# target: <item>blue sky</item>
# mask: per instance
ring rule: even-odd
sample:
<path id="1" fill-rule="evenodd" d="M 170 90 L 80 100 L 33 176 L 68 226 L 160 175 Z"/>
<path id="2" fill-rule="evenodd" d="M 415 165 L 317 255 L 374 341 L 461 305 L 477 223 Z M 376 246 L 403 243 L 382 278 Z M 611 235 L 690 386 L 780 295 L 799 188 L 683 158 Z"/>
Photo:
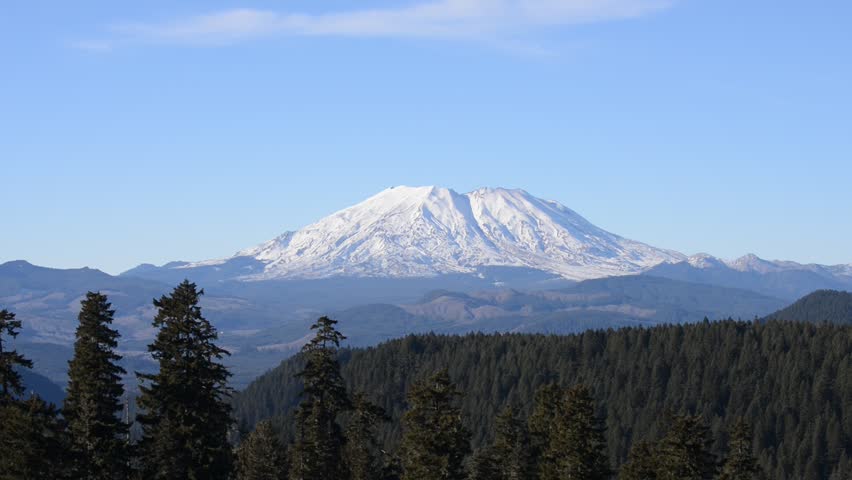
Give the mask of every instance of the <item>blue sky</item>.
<path id="1" fill-rule="evenodd" d="M 463 192 L 482 186 L 516 187 L 562 202 L 607 230 L 661 247 L 733 257 L 752 251 L 763 257 L 825 263 L 852 263 L 852 29 L 852 3 L 847 1 L 615 0 L 463 0 L 228 2 L 219 1 L 69 2 L 30 0 L 7 3 L 0 18 L 0 179 L 0 261 L 20 259 L 55 267 L 92 266 L 115 274 L 139 263 L 221 257 L 306 224 L 393 185 L 442 185 Z"/>

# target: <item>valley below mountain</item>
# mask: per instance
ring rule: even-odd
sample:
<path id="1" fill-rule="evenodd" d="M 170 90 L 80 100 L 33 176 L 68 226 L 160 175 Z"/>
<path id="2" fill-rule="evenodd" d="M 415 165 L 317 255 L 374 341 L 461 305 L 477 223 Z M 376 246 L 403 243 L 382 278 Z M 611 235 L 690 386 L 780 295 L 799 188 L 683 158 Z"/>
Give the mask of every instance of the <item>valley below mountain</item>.
<path id="1" fill-rule="evenodd" d="M 729 317 L 747 319 L 768 314 L 787 304 L 784 300 L 749 291 L 641 275 L 561 283 L 556 288 L 535 290 L 503 288 L 449 278 L 442 284 L 460 287 L 456 290 L 434 289 L 439 283 L 413 281 L 403 288 L 383 279 L 339 279 L 268 282 L 214 284 L 200 302 L 205 314 L 219 329 L 221 344 L 233 354 L 226 362 L 232 367 L 234 385 L 239 387 L 299 350 L 307 338 L 309 325 L 320 315 L 331 315 L 347 327 L 349 346 L 367 346 L 412 333 L 525 332 L 564 334 L 586 330 L 692 322 Z M 109 295 L 117 311 L 115 325 L 122 336 L 121 351 L 127 371 L 144 370 L 153 366 L 147 354 L 147 345 L 154 337 L 152 300 L 169 292 L 173 286 L 160 282 L 111 276 L 94 270 L 53 270 L 18 262 L 0 266 L 1 285 L 0 299 L 5 307 L 14 310 L 25 326 L 18 341 L 36 363 L 36 370 L 63 385 L 76 323 L 76 310 L 85 291 L 100 291 Z"/>

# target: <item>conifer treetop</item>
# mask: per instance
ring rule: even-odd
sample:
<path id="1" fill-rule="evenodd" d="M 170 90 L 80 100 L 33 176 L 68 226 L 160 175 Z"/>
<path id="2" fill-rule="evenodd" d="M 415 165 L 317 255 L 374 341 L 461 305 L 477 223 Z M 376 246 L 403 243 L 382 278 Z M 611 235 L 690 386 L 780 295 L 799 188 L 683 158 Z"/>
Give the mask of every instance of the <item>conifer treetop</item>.
<path id="1" fill-rule="evenodd" d="M 20 373 L 16 372 L 16 367 L 32 368 L 32 362 L 14 350 L 10 350 L 6 342 L 9 341 L 5 337 L 10 337 L 13 339 L 17 337 L 22 326 L 21 321 L 16 319 L 15 314 L 5 309 L 0 310 L 0 406 L 23 394 L 24 390 L 24 386 L 22 382 Z"/>

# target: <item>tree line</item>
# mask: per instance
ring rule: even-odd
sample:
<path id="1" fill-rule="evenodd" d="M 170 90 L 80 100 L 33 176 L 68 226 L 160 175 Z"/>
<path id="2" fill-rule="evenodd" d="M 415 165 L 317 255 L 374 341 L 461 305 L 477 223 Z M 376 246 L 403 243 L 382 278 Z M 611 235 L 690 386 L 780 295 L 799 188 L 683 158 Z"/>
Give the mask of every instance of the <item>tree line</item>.
<path id="1" fill-rule="evenodd" d="M 818 290 L 798 300 L 791 305 L 769 316 L 771 319 L 818 323 L 828 322 L 838 324 L 852 325 L 852 293 L 844 291 L 828 290 Z"/>
<path id="2" fill-rule="evenodd" d="M 303 383 L 303 392 L 293 417 L 294 439 L 287 445 L 268 420 L 260 421 L 238 448 L 237 479 L 418 480 L 644 480 L 740 480 L 765 478 L 752 452 L 751 428 L 740 418 L 731 434 L 730 451 L 725 459 L 718 459 L 712 452 L 711 432 L 699 415 L 673 415 L 667 435 L 658 442 L 639 442 L 634 446 L 626 463 L 616 472 L 610 464 L 603 420 L 596 415 L 597 406 L 590 389 L 582 383 L 565 388 L 553 383 L 542 386 L 537 392 L 531 414 L 525 420 L 513 406 L 505 409 L 497 416 L 494 440 L 473 453 L 470 432 L 458 403 L 463 394 L 453 383 L 447 369 L 441 369 L 414 383 L 406 394 L 407 407 L 401 418 L 402 437 L 396 453 L 383 449 L 377 434 L 378 427 L 391 420 L 383 408 L 372 402 L 364 391 L 349 395 L 337 360 L 343 335 L 337 331 L 334 320 L 322 316 L 314 326 L 315 336 L 302 350 L 304 364 L 296 375 Z"/>
<path id="3" fill-rule="evenodd" d="M 818 480 L 848 477 L 852 466 L 852 327 L 787 321 L 751 322 L 723 321 L 587 332 L 574 335 L 533 335 L 525 334 L 413 335 L 368 348 L 342 349 L 337 354 L 345 384 L 350 391 L 367 391 L 392 420 L 377 425 L 380 448 L 397 453 L 403 436 L 403 417 L 410 404 L 406 397 L 416 382 L 445 367 L 462 395 L 456 399 L 464 424 L 471 432 L 471 446 L 475 452 L 495 441 L 498 417 L 506 408 L 514 408 L 522 419 L 530 419 L 538 390 L 551 383 L 566 389 L 582 383 L 592 391 L 597 414 L 604 422 L 609 463 L 615 470 L 627 462 L 632 447 L 642 441 L 657 444 L 666 436 L 678 415 L 698 415 L 709 429 L 712 453 L 720 460 L 729 453 L 737 421 L 740 417 L 751 427 L 752 453 L 769 479 Z M 288 359 L 234 396 L 234 413 L 242 430 L 249 430 L 260 420 L 269 419 L 287 443 L 293 440 L 294 413 L 301 402 L 302 381 L 295 375 L 304 368 L 305 358 L 298 356 Z"/>
<path id="4" fill-rule="evenodd" d="M 719 430 L 711 428 L 704 413 L 660 411 L 661 435 L 633 441 L 624 461 L 613 461 L 606 409 L 593 387 L 594 377 L 581 383 L 553 377 L 539 383 L 530 405 L 509 402 L 492 421 L 472 420 L 465 405 L 486 399 L 458 386 L 456 370 L 466 362 L 435 364 L 403 389 L 404 409 L 399 416 L 379 400 L 384 392 L 373 388 L 381 380 L 395 381 L 393 365 L 412 364 L 414 359 L 386 358 L 388 364 L 374 363 L 358 389 L 342 373 L 342 363 L 354 353 L 340 347 L 344 338 L 331 318 L 322 317 L 312 326 L 313 338 L 303 347 L 292 376 L 301 389 L 287 422 L 264 419 L 238 432 L 228 383 L 229 373 L 223 362 L 228 352 L 216 345 L 217 331 L 203 316 L 198 303 L 203 292 L 187 280 L 155 302 L 157 335 L 147 350 L 160 367 L 156 373 L 136 373 L 141 385 L 135 422 L 142 428 L 140 438 L 131 438 L 129 422 L 122 418 L 124 389 L 117 350 L 119 335 L 111 326 L 115 313 L 105 295 L 89 291 L 81 305 L 66 398 L 60 410 L 35 395 L 26 396 L 18 370 L 33 364 L 10 346 L 22 327 L 11 311 L 0 312 L 0 479 L 181 479 L 406 480 L 707 479 L 781 478 L 763 468 L 752 448 L 757 443 L 745 418 L 738 419 L 725 434 L 727 450 L 718 456 Z M 459 352 L 474 361 L 496 345 L 474 344 Z M 845 478 L 849 461 L 840 459 L 824 478 Z M 599 354 L 601 345 L 590 342 L 582 347 Z M 476 429 L 490 432 L 476 441 Z M 833 401 L 832 386 L 822 393 Z M 491 377 L 492 387 L 500 385 L 500 377 Z"/>

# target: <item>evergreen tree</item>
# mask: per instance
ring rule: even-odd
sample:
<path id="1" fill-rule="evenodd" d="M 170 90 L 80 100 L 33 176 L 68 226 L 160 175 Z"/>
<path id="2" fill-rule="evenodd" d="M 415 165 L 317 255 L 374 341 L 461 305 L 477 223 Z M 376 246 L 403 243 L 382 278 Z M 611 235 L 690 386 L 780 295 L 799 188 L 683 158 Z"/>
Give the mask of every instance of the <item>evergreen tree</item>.
<path id="1" fill-rule="evenodd" d="M 738 418 L 731 432 L 731 437 L 729 443 L 729 452 L 721 473 L 720 480 L 755 480 L 761 478 L 761 471 L 752 453 L 752 438 L 750 426 L 743 418 Z"/>
<path id="2" fill-rule="evenodd" d="M 334 328 L 338 322 L 327 317 L 322 317 L 310 328 L 316 331 L 314 338 L 301 349 L 306 361 L 304 369 L 297 376 L 302 379 L 304 386 L 304 397 L 296 414 L 296 441 L 292 449 L 290 476 L 291 480 L 308 480 L 320 478 L 330 480 L 343 480 L 348 477 L 343 457 L 344 437 L 337 419 L 340 413 L 349 409 L 351 405 L 341 376 L 337 355 L 341 340 L 346 338 Z"/>
<path id="3" fill-rule="evenodd" d="M 531 447 L 530 452 L 534 470 L 537 473 L 541 471 L 543 465 L 552 463 L 552 459 L 547 458 L 548 447 L 552 436 L 554 436 L 558 418 L 560 414 L 563 391 L 558 385 L 551 383 L 540 386 L 535 392 L 533 409 L 528 421 Z"/>
<path id="4" fill-rule="evenodd" d="M 237 470 L 236 480 L 286 480 L 288 473 L 286 450 L 269 421 L 260 421 L 254 431 L 245 438 L 236 450 Z"/>
<path id="5" fill-rule="evenodd" d="M 229 477 L 231 460 L 227 436 L 230 424 L 230 407 L 226 400 L 231 392 L 226 383 L 230 373 L 220 362 L 227 352 L 215 344 L 217 331 L 203 316 L 198 303 L 203 291 L 199 291 L 193 283 L 185 280 L 169 295 L 153 302 L 158 311 L 153 323 L 159 330 L 154 342 L 148 349 L 159 364 L 159 372 L 155 374 L 137 374 L 141 381 L 139 403 L 142 413 L 136 416 L 143 429 L 143 437 L 139 445 L 145 478 L 162 479 L 225 479 Z"/>
<path id="6" fill-rule="evenodd" d="M 499 460 L 494 451 L 493 447 L 489 446 L 481 449 L 474 454 L 470 463 L 470 469 L 469 480 L 496 480 L 504 478 L 503 473 L 499 466 Z"/>
<path id="7" fill-rule="evenodd" d="M 578 385 L 569 389 L 564 392 L 561 405 L 545 456 L 548 461 L 541 466 L 541 480 L 559 480 L 563 479 L 580 480 L 600 480 L 608 478 L 611 474 L 608 464 L 602 421 L 596 417 L 594 403 L 588 388 L 582 385 Z"/>
<path id="8" fill-rule="evenodd" d="M 658 451 L 656 445 L 650 442 L 644 441 L 639 441 L 631 447 L 626 463 L 622 466 L 619 472 L 618 480 L 657 480 L 659 467 L 658 462 Z"/>
<path id="9" fill-rule="evenodd" d="M 517 410 L 510 406 L 505 408 L 496 418 L 495 437 L 493 444 L 478 451 L 471 462 L 471 479 L 478 480 L 531 480 L 535 478 L 535 470 L 530 450 L 531 448 L 529 435 L 526 423 L 518 417 Z"/>
<path id="10" fill-rule="evenodd" d="M 118 332 L 110 328 L 114 313 L 104 294 L 88 292 L 80 310 L 73 358 L 69 362 L 69 383 L 62 413 L 68 424 L 75 476 L 81 479 L 100 480 L 126 478 L 128 466 L 127 441 L 128 426 L 117 416 L 122 408 L 121 398 L 123 391 L 121 376 L 126 371 L 115 363 L 122 358 L 113 352 L 117 346 Z"/>
<path id="11" fill-rule="evenodd" d="M 460 409 L 453 403 L 460 394 L 451 382 L 447 370 L 442 370 L 425 380 L 413 385 L 407 397 L 410 408 L 403 416 L 403 436 L 401 445 L 403 469 L 403 480 L 459 480 L 464 478 L 463 460 L 470 452 L 470 432 L 463 426 Z"/>
<path id="12" fill-rule="evenodd" d="M 343 380 L 340 374 L 340 366 L 336 357 L 342 340 L 347 338 L 335 328 L 338 322 L 325 316 L 320 318 L 310 328 L 315 331 L 315 336 L 302 349 L 302 353 L 306 358 L 306 363 L 303 371 L 297 375 L 304 381 L 304 394 L 309 398 L 316 398 L 333 409 L 340 411 L 350 408 L 350 403 Z"/>
<path id="13" fill-rule="evenodd" d="M 380 446 L 376 438 L 376 431 L 378 424 L 389 420 L 382 408 L 372 404 L 363 393 L 356 393 L 353 398 L 353 413 L 346 430 L 346 437 L 345 456 L 351 480 L 376 480 L 382 478 L 385 464 Z"/>
<path id="14" fill-rule="evenodd" d="M 13 339 L 17 337 L 22 326 L 21 321 L 15 319 L 15 314 L 4 309 L 0 313 L 0 405 L 6 405 L 12 402 L 24 392 L 24 388 L 21 378 L 20 373 L 15 370 L 19 368 L 32 368 L 32 362 L 14 350 L 10 349 L 9 343 L 9 336 Z"/>
<path id="15" fill-rule="evenodd" d="M 63 424 L 54 405 L 47 403 L 35 394 L 27 400 L 12 402 L 0 406 L 0 480 L 29 480 L 77 478 L 68 474 L 68 441 Z"/>
<path id="16" fill-rule="evenodd" d="M 22 325 L 15 317 L 15 313 L 0 309 L 0 451 L 0 452 L 0 480 L 40 479 L 45 478 L 60 479 L 65 477 L 67 465 L 67 437 L 55 406 L 44 401 L 37 395 L 32 395 L 27 401 L 21 398 L 25 389 L 18 368 L 32 368 L 32 362 L 9 347 L 9 337 L 16 338 Z"/>
<path id="17" fill-rule="evenodd" d="M 714 478 L 717 469 L 715 456 L 711 452 L 712 440 L 708 428 L 699 416 L 685 415 L 680 415 L 675 417 L 671 428 L 661 443 L 660 450 L 660 466 L 657 477 L 661 480 L 708 480 Z"/>

